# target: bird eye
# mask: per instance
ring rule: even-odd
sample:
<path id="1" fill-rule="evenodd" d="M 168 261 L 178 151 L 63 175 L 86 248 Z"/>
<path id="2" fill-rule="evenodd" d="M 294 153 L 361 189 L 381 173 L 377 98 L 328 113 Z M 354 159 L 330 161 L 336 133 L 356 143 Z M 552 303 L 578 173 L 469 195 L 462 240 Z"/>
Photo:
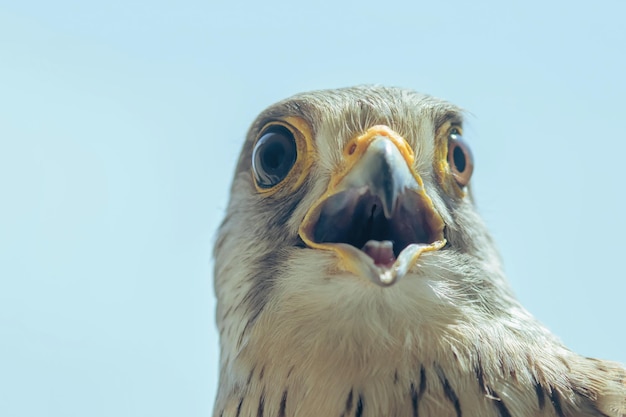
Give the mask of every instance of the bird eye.
<path id="1" fill-rule="evenodd" d="M 297 151 L 296 143 L 293 133 L 285 127 L 280 125 L 272 125 L 264 131 L 257 142 L 253 151 L 252 160 L 252 165 L 254 176 L 258 186 L 265 189 L 273 187 L 280 183 L 288 174 L 296 161 Z"/>
<path id="2" fill-rule="evenodd" d="M 469 183 L 473 170 L 473 160 L 470 148 L 463 140 L 459 129 L 453 128 L 449 134 L 448 155 L 448 163 L 451 169 L 452 174 L 459 186 L 464 187 Z"/>

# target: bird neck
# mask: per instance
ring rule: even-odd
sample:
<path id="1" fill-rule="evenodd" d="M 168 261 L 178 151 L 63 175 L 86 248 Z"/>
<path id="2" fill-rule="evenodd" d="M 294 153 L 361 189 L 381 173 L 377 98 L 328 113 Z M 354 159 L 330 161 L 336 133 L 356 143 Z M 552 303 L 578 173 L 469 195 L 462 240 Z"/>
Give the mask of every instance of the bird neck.
<path id="1" fill-rule="evenodd" d="M 363 327 L 364 320 L 356 320 L 350 331 L 337 322 L 321 326 L 325 331 L 314 332 L 314 326 L 289 327 L 265 322 L 262 316 L 240 343 L 238 354 L 222 355 L 222 373 L 215 415 L 224 417 L 269 415 L 302 417 L 328 415 L 353 415 L 362 417 L 415 415 L 426 416 L 478 416 L 485 417 L 520 416 L 560 416 L 576 401 L 576 395 L 560 376 L 568 373 L 573 356 L 533 320 L 526 326 L 534 331 L 530 334 L 519 334 L 519 326 L 504 319 L 481 327 L 466 320 L 460 323 L 434 324 L 386 330 Z"/>

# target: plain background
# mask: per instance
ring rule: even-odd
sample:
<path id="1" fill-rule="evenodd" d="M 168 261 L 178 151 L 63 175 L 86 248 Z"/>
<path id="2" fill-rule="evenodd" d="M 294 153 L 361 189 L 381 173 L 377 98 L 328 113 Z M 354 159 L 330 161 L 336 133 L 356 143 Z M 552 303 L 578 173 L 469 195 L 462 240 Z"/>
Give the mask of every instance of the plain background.
<path id="1" fill-rule="evenodd" d="M 218 343 L 214 320 L 211 249 L 217 225 L 223 215 L 234 165 L 246 130 L 257 113 L 275 101 L 304 90 L 372 83 L 409 87 L 450 100 L 469 110 L 467 135 L 476 159 L 474 186 L 478 207 L 498 242 L 512 286 L 525 305 L 574 350 L 583 354 L 626 362 L 624 308 L 626 290 L 624 197 L 626 154 L 625 3 L 618 1 L 571 2 L 431 1 L 277 2 L 105 1 L 0 2 L 0 414 L 4 416 L 210 416 L 217 383 Z"/>

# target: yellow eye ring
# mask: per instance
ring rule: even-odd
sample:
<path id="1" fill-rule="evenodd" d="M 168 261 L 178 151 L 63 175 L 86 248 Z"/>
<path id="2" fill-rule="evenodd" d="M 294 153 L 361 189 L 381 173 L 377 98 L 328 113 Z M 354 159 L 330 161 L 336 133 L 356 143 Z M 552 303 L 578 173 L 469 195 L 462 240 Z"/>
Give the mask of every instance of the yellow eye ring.
<path id="1" fill-rule="evenodd" d="M 308 124 L 303 119 L 296 117 L 290 117 L 280 120 L 270 121 L 260 130 L 254 145 L 251 164 L 254 183 L 258 193 L 272 194 L 283 188 L 287 184 L 291 184 L 293 189 L 299 187 L 304 180 L 312 161 L 312 138 Z"/>
<path id="2" fill-rule="evenodd" d="M 452 128 L 448 136 L 448 155 L 447 160 L 452 174 L 458 185 L 462 188 L 468 185 L 472 175 L 474 166 L 471 150 L 467 144 L 463 140 L 459 128 Z"/>

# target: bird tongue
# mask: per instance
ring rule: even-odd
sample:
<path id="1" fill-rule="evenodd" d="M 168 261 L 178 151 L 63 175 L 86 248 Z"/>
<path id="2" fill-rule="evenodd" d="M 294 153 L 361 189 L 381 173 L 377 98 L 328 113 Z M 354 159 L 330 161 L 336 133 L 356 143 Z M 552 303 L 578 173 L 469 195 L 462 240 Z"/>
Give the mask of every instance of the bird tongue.
<path id="1" fill-rule="evenodd" d="M 393 250 L 393 242 L 388 240 L 381 241 L 373 240 L 368 240 L 365 244 L 361 249 L 362 251 L 373 259 L 375 265 L 384 267 L 389 268 L 393 265 L 396 260 Z"/>

